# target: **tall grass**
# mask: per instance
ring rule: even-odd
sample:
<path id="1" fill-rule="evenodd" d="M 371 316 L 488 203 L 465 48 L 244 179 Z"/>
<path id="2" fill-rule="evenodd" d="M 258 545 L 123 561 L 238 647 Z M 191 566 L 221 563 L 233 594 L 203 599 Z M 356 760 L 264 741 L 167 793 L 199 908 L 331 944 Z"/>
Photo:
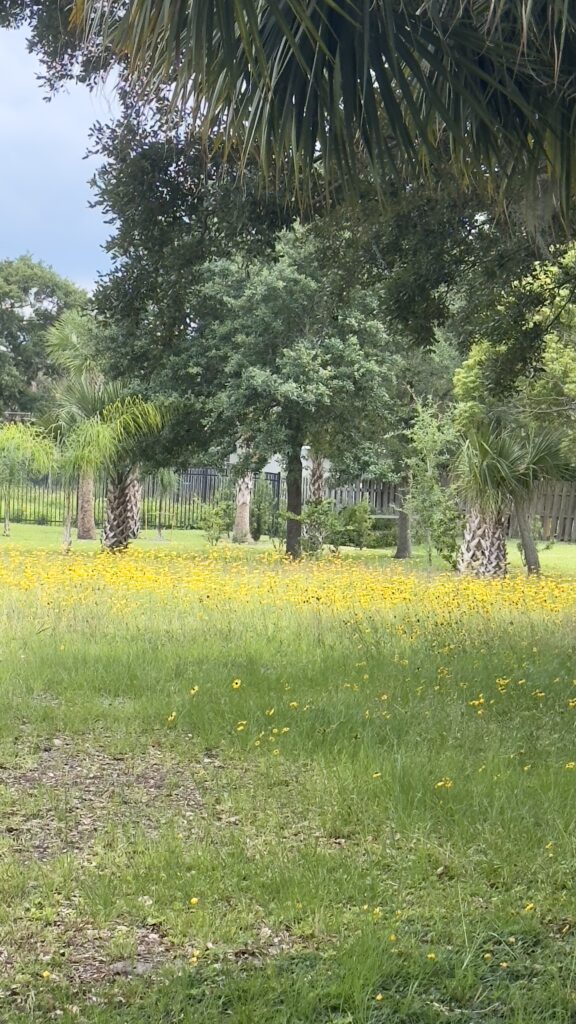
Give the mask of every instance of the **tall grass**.
<path id="1" fill-rule="evenodd" d="M 566 586 L 514 583 L 505 588 L 378 576 L 363 564 L 290 567 L 279 564 L 151 554 L 112 561 L 84 555 L 66 563 L 55 556 L 11 554 L 3 564 L 0 754 L 0 805 L 5 829 L 0 835 L 0 981 L 6 1022 L 59 1020 L 260 1024 L 296 1022 L 455 1022 L 568 1023 L 574 1019 L 574 829 L 576 774 L 573 596 Z"/>

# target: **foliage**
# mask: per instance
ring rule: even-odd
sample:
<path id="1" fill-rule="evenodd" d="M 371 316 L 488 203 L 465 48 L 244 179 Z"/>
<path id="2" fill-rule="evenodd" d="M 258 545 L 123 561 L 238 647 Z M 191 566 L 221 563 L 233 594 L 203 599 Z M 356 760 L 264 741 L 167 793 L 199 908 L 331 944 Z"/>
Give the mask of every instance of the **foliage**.
<path id="1" fill-rule="evenodd" d="M 455 483 L 459 492 L 473 508 L 489 516 L 501 515 L 507 504 L 515 501 L 524 502 L 530 497 L 539 481 L 547 479 L 574 479 L 575 471 L 574 460 L 567 448 L 565 435 L 554 428 L 514 429 L 511 425 L 488 421 L 478 425 L 465 439 L 457 459 L 455 470 Z"/>
<path id="2" fill-rule="evenodd" d="M 16 424 L 6 424 L 0 428 L 0 494 L 2 498 L 4 519 L 4 535 L 9 534 L 11 496 L 15 486 L 28 476 L 41 475 L 48 472 L 55 462 L 55 450 L 49 439 L 33 426 L 15 423 Z"/>
<path id="3" fill-rule="evenodd" d="M 214 503 L 204 505 L 199 520 L 201 528 L 205 531 L 207 540 L 210 545 L 215 547 L 221 539 L 224 533 L 230 532 L 231 526 L 231 518 L 233 515 L 233 507 L 231 501 L 221 500 Z"/>
<path id="4" fill-rule="evenodd" d="M 249 440 L 254 462 L 262 461 L 275 452 L 281 453 L 314 441 L 315 433 L 321 434 L 326 457 L 345 444 L 349 447 L 369 429 L 376 430 L 373 408 L 384 401 L 395 364 L 388 339 L 367 297 L 351 293 L 343 304 L 337 267 L 331 275 L 326 273 L 324 253 L 312 230 L 294 228 L 278 239 L 274 260 L 260 259 L 247 267 L 240 260 L 216 261 L 205 267 L 203 287 L 196 293 L 199 326 L 190 339 L 193 373 L 201 389 L 204 380 L 218 381 L 218 390 L 205 393 L 206 422 L 209 433 L 218 439 L 224 453 L 230 451 L 239 435 Z"/>
<path id="5" fill-rule="evenodd" d="M 397 517 L 382 516 L 375 514 L 373 520 L 372 538 L 369 543 L 369 547 L 381 548 L 394 547 L 397 542 Z"/>
<path id="6" fill-rule="evenodd" d="M 426 544 L 430 562 L 433 547 L 450 566 L 455 567 L 464 519 L 463 511 L 453 487 L 448 486 L 449 466 L 456 447 L 457 437 L 451 415 L 432 403 L 416 402 L 413 422 L 408 434 L 410 448 L 407 462 L 410 479 L 410 488 L 405 500 L 405 510 L 409 515 L 414 536 Z"/>
<path id="7" fill-rule="evenodd" d="M 98 326 L 93 316 L 84 311 L 73 309 L 64 311 L 47 330 L 45 336 L 45 346 L 48 357 L 54 366 L 68 377 L 79 378 L 87 374 L 97 377 L 101 376 L 97 355 L 97 347 Z"/>
<path id="8" fill-rule="evenodd" d="M 157 10 L 142 0 L 132 0 L 126 9 L 112 0 L 75 0 L 75 17 L 87 31 L 90 44 L 106 54 L 110 48 L 123 55 L 140 89 L 143 81 L 153 94 L 166 85 L 184 110 L 191 103 L 197 116 L 223 132 L 229 146 L 241 144 L 246 152 L 257 151 L 264 171 L 282 167 L 288 158 L 293 166 L 296 188 L 302 176 L 306 184 L 320 159 L 327 189 L 356 186 L 359 167 L 368 162 L 377 180 L 387 176 L 398 177 L 407 164 L 413 175 L 441 162 L 456 164 L 463 178 L 510 177 L 521 170 L 535 181 L 543 162 L 551 166 L 566 206 L 571 196 L 571 143 L 572 57 L 576 31 L 576 19 L 564 0 L 556 0 L 550 13 L 548 4 L 514 0 L 502 5 L 486 0 L 440 5 L 434 0 L 401 0 L 397 4 L 292 0 L 289 5 L 264 4 L 257 0 L 245 0 L 241 3 L 165 4 Z"/>
<path id="9" fill-rule="evenodd" d="M 504 286 L 493 289 L 483 308 L 475 309 L 472 298 L 462 314 L 469 320 L 468 339 L 473 342 L 467 359 L 455 377 L 455 387 L 463 415 L 473 421 L 479 402 L 487 407 L 501 408 L 518 399 L 531 415 L 538 416 L 538 401 L 545 417 L 548 409 L 561 413 L 570 411 L 570 394 L 574 387 L 574 330 L 576 321 L 576 246 L 572 243 L 563 247 L 547 247 L 545 259 L 532 260 L 522 268 L 517 266 L 515 275 Z M 563 375 L 567 371 L 567 392 L 563 390 Z M 562 361 L 564 366 L 558 375 Z"/>
<path id="10" fill-rule="evenodd" d="M 45 346 L 46 332 L 65 310 L 80 310 L 86 306 L 89 297 L 84 292 L 43 264 L 36 262 L 28 255 L 15 259 L 0 261 L 0 413 L 10 410 L 33 412 L 41 407 L 44 394 L 44 380 L 54 374 L 54 367 Z"/>
<path id="11" fill-rule="evenodd" d="M 275 521 L 277 510 L 275 506 L 274 493 L 271 485 L 264 477 L 260 476 L 255 479 L 250 505 L 250 532 L 254 541 L 258 541 L 264 534 L 270 536 L 274 534 L 276 525 Z"/>
<path id="12" fill-rule="evenodd" d="M 343 541 L 344 531 L 332 500 L 325 500 L 320 502 L 316 501 L 307 503 L 304 507 L 301 518 L 302 526 L 302 542 L 303 550 L 309 554 L 316 554 L 321 552 L 324 544 L 329 544 L 333 549 L 337 549 Z"/>
<path id="13" fill-rule="evenodd" d="M 373 537 L 373 529 L 374 521 L 368 500 L 362 500 L 356 504 L 342 508 L 339 513 L 339 526 L 342 539 L 341 543 L 347 543 L 359 548 L 368 547 Z"/>

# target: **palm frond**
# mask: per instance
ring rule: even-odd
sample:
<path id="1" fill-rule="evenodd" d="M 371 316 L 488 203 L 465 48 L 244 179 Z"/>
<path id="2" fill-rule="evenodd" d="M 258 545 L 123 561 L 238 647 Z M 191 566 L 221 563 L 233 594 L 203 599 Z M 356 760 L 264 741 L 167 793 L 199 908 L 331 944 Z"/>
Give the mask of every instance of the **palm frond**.
<path id="1" fill-rule="evenodd" d="M 436 160 L 440 145 L 466 172 L 473 168 L 484 174 L 497 167 L 499 172 L 523 164 L 527 173 L 538 174 L 544 162 L 553 170 L 566 201 L 573 188 L 576 9 L 568 0 L 127 0 L 75 0 L 74 15 L 94 44 L 112 45 L 128 57 L 132 72 L 152 91 L 168 83 L 177 102 L 192 109 L 209 126 L 219 128 L 229 143 L 240 141 L 246 150 L 256 151 L 266 172 L 291 160 L 296 178 L 306 180 L 320 160 L 328 180 L 353 182 L 360 150 L 379 174 Z"/>
<path id="2" fill-rule="evenodd" d="M 513 501 L 523 502 L 529 499 L 538 483 L 547 479 L 576 480 L 576 463 L 570 456 L 563 433 L 552 428 L 546 429 L 529 428 L 528 430 L 516 429 L 490 422 L 480 425 L 465 438 L 455 466 L 455 481 L 460 492 L 470 505 L 488 516 L 501 514 L 505 505 Z"/>
<path id="3" fill-rule="evenodd" d="M 94 329 L 93 321 L 89 315 L 75 310 L 66 310 L 46 332 L 45 340 L 46 352 L 51 361 L 61 370 L 71 376 L 80 376 L 89 373 L 97 373 L 97 368 L 92 351 L 91 339 Z"/>
<path id="4" fill-rule="evenodd" d="M 55 459 L 55 450 L 50 438 L 37 428 L 29 425 L 15 423 L 3 426 L 0 430 L 0 486 L 10 485 L 28 474 L 42 475 L 48 472 L 54 463 Z"/>
<path id="5" fill-rule="evenodd" d="M 118 454 L 118 438 L 114 427 L 98 416 L 78 421 L 61 440 L 59 452 L 59 468 L 62 475 L 69 480 L 73 480 L 81 473 L 95 473 L 103 469 L 112 466 Z"/>

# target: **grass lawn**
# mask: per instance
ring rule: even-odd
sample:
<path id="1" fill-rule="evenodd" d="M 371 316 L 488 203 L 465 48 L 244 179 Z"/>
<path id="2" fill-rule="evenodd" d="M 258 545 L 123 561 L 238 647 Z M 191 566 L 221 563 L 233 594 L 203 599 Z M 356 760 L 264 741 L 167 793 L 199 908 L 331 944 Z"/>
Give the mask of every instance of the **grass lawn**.
<path id="1" fill-rule="evenodd" d="M 59 553 L 60 530 L 14 527 L 12 539 L 0 542 L 0 1021 L 5 1022 L 83 1021 L 87 1024 L 435 1024 L 573 1024 L 576 1020 L 576 900 L 574 887 L 576 794 L 575 552 L 561 545 L 542 554 L 550 579 L 487 584 L 406 570 L 378 551 L 287 566 L 267 542 L 245 552 L 226 545 L 211 551 L 199 533 L 159 542 L 149 537 L 122 556 L 100 555 L 96 545 L 77 545 L 69 557 Z"/>

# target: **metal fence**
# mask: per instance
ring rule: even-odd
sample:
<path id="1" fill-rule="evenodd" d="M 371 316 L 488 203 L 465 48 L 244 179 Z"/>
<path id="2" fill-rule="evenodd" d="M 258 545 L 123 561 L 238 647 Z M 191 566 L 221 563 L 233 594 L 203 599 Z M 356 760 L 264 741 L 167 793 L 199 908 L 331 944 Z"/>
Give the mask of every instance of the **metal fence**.
<path id="1" fill-rule="evenodd" d="M 145 477 L 142 486 L 141 516 L 143 528 L 156 528 L 161 517 L 163 527 L 178 529 L 200 529 L 206 508 L 233 496 L 233 482 L 229 472 L 203 468 L 193 468 L 176 474 L 175 486 L 166 494 L 157 477 Z M 10 497 L 10 517 L 12 522 L 42 525 L 62 525 L 64 521 L 65 491 L 59 481 L 48 476 L 39 480 L 25 480 L 13 488 Z M 264 473 L 260 476 L 270 489 L 270 504 L 272 514 L 276 516 L 280 506 L 281 496 L 280 473 Z M 99 478 L 95 483 L 94 500 L 95 521 L 98 528 L 103 525 L 105 510 L 107 481 Z M 77 513 L 77 493 L 72 494 L 72 515 L 74 521 Z"/>

